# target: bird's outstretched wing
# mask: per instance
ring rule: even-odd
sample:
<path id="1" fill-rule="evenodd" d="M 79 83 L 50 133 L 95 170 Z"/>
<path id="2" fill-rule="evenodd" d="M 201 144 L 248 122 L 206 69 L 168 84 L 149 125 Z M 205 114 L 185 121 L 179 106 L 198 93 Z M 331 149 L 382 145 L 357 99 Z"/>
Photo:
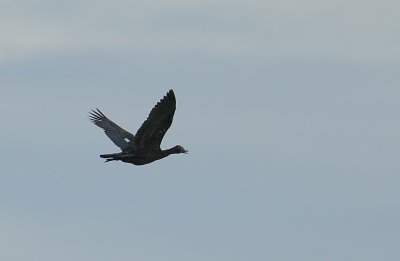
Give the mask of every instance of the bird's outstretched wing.
<path id="1" fill-rule="evenodd" d="M 96 125 L 103 129 L 105 133 L 113 142 L 116 146 L 120 147 L 122 151 L 124 151 L 132 147 L 134 139 L 134 135 L 123 129 L 109 119 L 98 109 L 90 111 L 89 119 Z"/>
<path id="2" fill-rule="evenodd" d="M 148 117 L 136 133 L 134 141 L 134 148 L 138 150 L 144 149 L 145 150 L 159 150 L 161 142 L 165 134 L 169 128 L 171 126 L 176 108 L 176 101 L 175 96 L 173 90 L 169 90 L 167 94 L 159 101 L 151 111 Z"/>

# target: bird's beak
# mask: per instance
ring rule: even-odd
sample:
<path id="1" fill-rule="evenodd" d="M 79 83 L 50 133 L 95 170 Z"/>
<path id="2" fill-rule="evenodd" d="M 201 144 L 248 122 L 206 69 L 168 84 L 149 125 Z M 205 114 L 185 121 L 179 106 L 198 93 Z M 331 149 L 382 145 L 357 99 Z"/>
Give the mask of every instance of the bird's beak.
<path id="1" fill-rule="evenodd" d="M 185 150 L 184 153 L 187 154 L 188 154 L 188 150 Z"/>

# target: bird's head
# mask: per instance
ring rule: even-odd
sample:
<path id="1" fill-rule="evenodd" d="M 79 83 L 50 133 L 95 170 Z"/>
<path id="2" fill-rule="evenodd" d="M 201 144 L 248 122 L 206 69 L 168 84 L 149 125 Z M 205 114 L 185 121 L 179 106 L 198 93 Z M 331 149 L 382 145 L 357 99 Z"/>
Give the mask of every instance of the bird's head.
<path id="1" fill-rule="evenodd" d="M 176 145 L 174 148 L 174 152 L 177 153 L 183 153 L 187 154 L 189 152 L 181 146 L 180 145 Z"/>

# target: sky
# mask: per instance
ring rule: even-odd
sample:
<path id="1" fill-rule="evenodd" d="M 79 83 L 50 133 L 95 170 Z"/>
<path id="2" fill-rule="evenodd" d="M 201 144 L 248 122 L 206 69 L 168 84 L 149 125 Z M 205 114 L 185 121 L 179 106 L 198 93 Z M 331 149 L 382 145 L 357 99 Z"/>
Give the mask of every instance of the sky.
<path id="1" fill-rule="evenodd" d="M 174 0 L 170 1 L 80 0 L 65 1 L 33 0 L 0 0 L 0 163 L 0 260 L 87 261 L 87 260 L 206 261 L 272 260 L 276 261 L 399 260 L 400 221 L 399 161 L 400 57 L 399 2 L 388 0 L 368 2 L 356 0 L 318 1 L 314 0 L 246 1 Z M 88 121 L 88 112 L 97 107 L 123 128 L 135 133 L 153 107 L 171 88 L 176 93 L 177 105 L 174 121 L 163 141 L 162 149 L 180 144 L 190 151 L 187 155 L 174 155 L 145 166 L 136 166 L 120 162 L 106 163 L 97 155 L 119 151 L 100 129 Z"/>

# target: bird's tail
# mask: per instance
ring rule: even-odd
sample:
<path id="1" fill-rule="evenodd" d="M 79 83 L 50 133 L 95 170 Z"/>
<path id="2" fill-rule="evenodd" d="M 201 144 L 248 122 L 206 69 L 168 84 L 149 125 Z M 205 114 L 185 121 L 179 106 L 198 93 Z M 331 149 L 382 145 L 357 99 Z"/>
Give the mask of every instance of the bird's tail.
<path id="1" fill-rule="evenodd" d="M 106 162 L 117 160 L 122 160 L 133 156 L 133 154 L 125 153 L 126 152 L 122 152 L 120 153 L 106 154 L 100 155 L 101 158 L 105 158 L 106 159 L 105 163 Z"/>
<path id="2" fill-rule="evenodd" d="M 112 154 L 104 154 L 99 156 L 102 158 L 109 158 L 117 156 L 120 156 L 124 154 L 120 153 L 114 153 Z"/>
<path id="3" fill-rule="evenodd" d="M 101 158 L 105 158 L 107 160 L 104 162 L 107 162 L 115 160 L 120 160 L 121 156 L 125 155 L 122 153 L 114 153 L 112 154 L 106 154 L 100 155 Z"/>

